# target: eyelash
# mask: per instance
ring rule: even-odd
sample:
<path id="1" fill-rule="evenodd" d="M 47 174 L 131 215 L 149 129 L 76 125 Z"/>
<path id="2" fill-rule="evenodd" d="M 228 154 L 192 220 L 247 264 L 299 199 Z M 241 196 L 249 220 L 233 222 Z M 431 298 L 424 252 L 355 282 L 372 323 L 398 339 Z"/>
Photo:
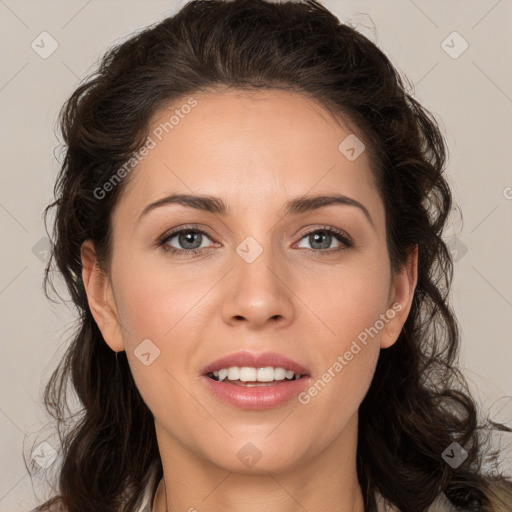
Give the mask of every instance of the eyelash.
<path id="1" fill-rule="evenodd" d="M 204 231 L 190 226 L 186 226 L 179 229 L 163 235 L 157 242 L 157 246 L 162 248 L 164 252 L 176 255 L 179 253 L 185 257 L 192 255 L 199 253 L 208 248 L 190 249 L 192 250 L 178 249 L 167 246 L 169 240 L 182 233 L 189 233 L 191 232 L 204 235 L 211 239 L 211 237 Z M 321 250 L 309 249 L 305 249 L 313 252 L 330 254 L 351 249 L 354 245 L 351 239 L 343 232 L 331 227 L 320 227 L 303 234 L 300 240 L 308 236 L 318 232 L 333 235 L 340 242 L 346 246 L 333 249 Z M 188 254 L 186 256 L 182 253 Z"/>

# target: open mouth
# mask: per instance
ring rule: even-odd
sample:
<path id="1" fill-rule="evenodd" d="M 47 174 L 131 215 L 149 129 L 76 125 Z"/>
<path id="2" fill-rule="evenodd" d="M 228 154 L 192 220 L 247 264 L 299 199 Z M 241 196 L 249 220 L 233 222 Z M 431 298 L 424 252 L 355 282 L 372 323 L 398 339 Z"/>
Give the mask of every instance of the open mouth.
<path id="1" fill-rule="evenodd" d="M 311 380 L 311 376 L 306 368 L 286 358 L 280 357 L 265 357 L 266 361 L 255 361 L 253 356 L 243 357 L 237 356 L 238 367 L 232 357 L 217 361 L 202 371 L 202 380 L 210 394 L 224 402 L 241 409 L 263 410 L 281 406 L 288 403 L 307 387 Z"/>
<path id="2" fill-rule="evenodd" d="M 231 367 L 207 373 L 206 376 L 215 381 L 241 386 L 251 387 L 258 386 L 270 386 L 282 383 L 295 381 L 308 376 L 307 375 L 295 374 L 294 370 L 289 370 L 282 368 L 264 367 L 266 368 L 236 367 Z"/>

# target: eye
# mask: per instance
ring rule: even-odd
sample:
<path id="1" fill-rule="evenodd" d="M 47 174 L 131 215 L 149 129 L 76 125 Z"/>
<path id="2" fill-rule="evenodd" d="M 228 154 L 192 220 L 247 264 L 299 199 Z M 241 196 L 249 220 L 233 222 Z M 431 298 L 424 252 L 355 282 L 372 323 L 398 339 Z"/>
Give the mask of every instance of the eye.
<path id="1" fill-rule="evenodd" d="M 323 228 L 318 228 L 305 234 L 300 240 L 307 239 L 311 245 L 313 250 L 318 249 L 321 251 L 332 253 L 342 250 L 347 250 L 353 246 L 351 239 L 343 232 L 334 228 L 327 227 Z M 330 250 L 330 246 L 334 239 L 341 243 L 342 245 Z"/>
<path id="2" fill-rule="evenodd" d="M 186 253 L 187 255 L 199 253 L 206 246 L 202 245 L 206 238 L 211 239 L 204 231 L 194 228 L 185 227 L 166 234 L 164 236 L 158 243 L 165 251 L 173 253 Z M 175 247 L 169 243 L 174 239 L 176 239 L 176 243 L 182 247 Z"/>
<path id="3" fill-rule="evenodd" d="M 191 227 L 183 227 L 165 234 L 156 244 L 165 251 L 180 256 L 190 256 L 201 252 L 209 246 L 204 244 L 206 238 L 211 240 L 207 233 L 199 229 Z M 307 239 L 311 245 L 311 250 L 315 252 L 322 252 L 331 253 L 349 249 L 353 247 L 353 243 L 349 236 L 341 231 L 331 227 L 322 227 L 308 232 L 302 236 L 301 241 Z M 339 245 L 334 248 L 330 247 L 333 241 L 337 241 Z M 178 247 L 170 243 L 175 239 Z"/>

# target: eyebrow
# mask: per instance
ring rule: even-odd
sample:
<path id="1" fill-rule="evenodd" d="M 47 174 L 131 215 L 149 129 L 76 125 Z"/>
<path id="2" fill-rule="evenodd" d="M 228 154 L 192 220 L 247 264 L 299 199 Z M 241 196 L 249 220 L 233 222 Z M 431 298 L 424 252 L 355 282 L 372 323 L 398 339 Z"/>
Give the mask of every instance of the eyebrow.
<path id="1" fill-rule="evenodd" d="M 327 206 L 337 204 L 355 207 L 361 210 L 374 229 L 375 225 L 367 208 L 357 200 L 341 194 L 334 194 L 332 195 L 300 196 L 286 203 L 284 207 L 284 216 L 302 214 L 308 212 L 314 211 Z M 144 208 L 139 217 L 139 222 L 144 215 L 157 208 L 172 204 L 176 204 L 223 216 L 229 215 L 230 210 L 224 201 L 217 197 L 209 195 L 185 194 L 172 194 L 148 205 Z"/>

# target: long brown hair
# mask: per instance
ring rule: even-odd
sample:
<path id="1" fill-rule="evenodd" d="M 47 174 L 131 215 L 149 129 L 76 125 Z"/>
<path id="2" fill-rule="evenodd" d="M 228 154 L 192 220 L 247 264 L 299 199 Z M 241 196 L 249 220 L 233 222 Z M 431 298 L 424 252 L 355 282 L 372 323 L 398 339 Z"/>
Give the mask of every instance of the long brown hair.
<path id="1" fill-rule="evenodd" d="M 359 409 L 357 472 L 364 496 L 366 512 L 376 512 L 378 494 L 403 512 L 424 512 L 442 490 L 453 505 L 491 512 L 503 511 L 512 500 L 511 482 L 498 475 L 483 475 L 484 441 L 491 431 L 488 424 L 479 424 L 478 408 L 456 363 L 459 347 L 459 329 L 448 299 L 453 269 L 451 255 L 441 235 L 452 206 L 452 196 L 445 175 L 446 146 L 434 117 L 408 92 L 408 85 L 378 47 L 315 0 L 276 2 L 261 0 L 195 0 L 185 5 L 178 13 L 145 29 L 108 51 L 96 71 L 73 92 L 58 117 L 66 151 L 54 190 L 55 199 L 44 211 L 55 209 L 52 255 L 44 274 L 46 296 L 55 264 L 63 277 L 79 316 L 68 350 L 45 388 L 45 404 L 58 426 L 62 459 L 55 496 L 36 509 L 41 512 L 58 503 L 68 512 L 132 512 L 140 501 L 145 486 L 151 483 L 153 491 L 162 473 L 153 417 L 137 390 L 124 351 L 114 358 L 90 312 L 81 275 L 80 246 L 88 238 L 94 242 L 102 267 L 108 272 L 111 253 L 111 212 L 130 175 L 99 200 L 95 192 L 146 142 L 150 117 L 172 100 L 219 87 L 281 89 L 303 93 L 356 125 L 364 141 L 385 208 L 388 253 L 393 271 L 400 269 L 413 245 L 419 247 L 418 280 L 410 314 L 395 345 L 381 351 L 373 381 Z M 456 468 L 446 463 L 441 454 L 454 442 L 465 449 L 468 457 Z M 67 414 L 67 386 L 73 389 L 82 409 L 74 415 Z"/>

